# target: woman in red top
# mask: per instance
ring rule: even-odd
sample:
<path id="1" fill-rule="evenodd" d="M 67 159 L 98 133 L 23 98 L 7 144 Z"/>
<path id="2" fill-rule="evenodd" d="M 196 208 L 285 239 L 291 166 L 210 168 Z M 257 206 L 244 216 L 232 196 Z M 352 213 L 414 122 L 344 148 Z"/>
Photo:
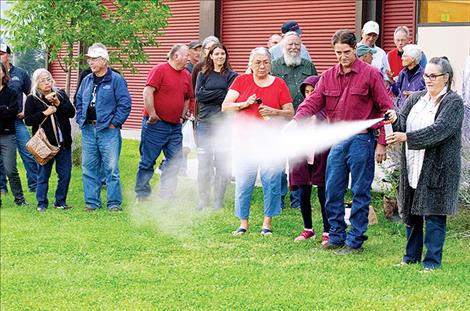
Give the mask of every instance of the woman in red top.
<path id="1" fill-rule="evenodd" d="M 288 87 L 282 79 L 270 75 L 271 67 L 271 56 L 268 49 L 259 47 L 251 51 L 249 63 L 252 74 L 245 74 L 237 77 L 230 88 L 222 105 L 222 112 L 232 111 L 237 113 L 237 120 L 253 119 L 261 121 L 271 119 L 291 119 L 294 111 Z M 261 235 L 272 235 L 272 217 L 281 214 L 281 175 L 283 171 L 282 165 L 274 165 L 266 162 L 258 163 L 247 161 L 243 156 L 235 158 L 235 214 L 240 220 L 240 227 L 232 234 L 237 235 L 243 235 L 248 230 L 251 198 L 259 167 L 264 196 L 264 218 Z M 250 149 L 241 151 L 249 153 Z"/>

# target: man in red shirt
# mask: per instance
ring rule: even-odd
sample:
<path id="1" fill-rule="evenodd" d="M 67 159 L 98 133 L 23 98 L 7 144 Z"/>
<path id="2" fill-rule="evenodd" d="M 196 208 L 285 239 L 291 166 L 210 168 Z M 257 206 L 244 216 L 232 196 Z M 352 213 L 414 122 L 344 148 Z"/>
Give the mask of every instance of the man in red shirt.
<path id="1" fill-rule="evenodd" d="M 327 160 L 326 179 L 326 210 L 331 228 L 329 234 L 329 241 L 323 248 L 328 249 L 339 249 L 337 254 L 346 254 L 361 251 L 363 242 L 367 239 L 366 232 L 368 225 L 368 212 L 371 199 L 370 192 L 374 174 L 374 159 L 375 139 L 372 129 L 368 129 L 350 138 L 332 146 Z M 333 67 L 324 72 L 314 91 L 299 107 L 294 119 L 298 121 L 307 118 L 324 109 L 330 122 L 374 119 L 381 116 L 392 107 L 392 103 L 388 95 L 383 82 L 383 78 L 379 70 L 357 59 L 355 52 L 356 48 L 356 38 L 353 32 L 346 30 L 338 30 L 332 38 L 332 44 L 339 63 Z M 350 219 L 351 225 L 350 232 L 346 234 L 346 224 L 344 220 L 344 196 L 348 186 L 349 174 L 351 174 L 352 206 Z"/>
<path id="2" fill-rule="evenodd" d="M 153 176 L 155 162 L 162 150 L 166 160 L 162 173 L 160 183 L 160 196 L 166 198 L 171 197 L 176 189 L 178 172 L 182 151 L 182 124 L 185 119 L 191 103 L 193 105 L 194 97 L 191 82 L 191 74 L 185 69 L 188 59 L 188 47 L 183 44 L 176 44 L 171 49 L 168 55 L 168 61 L 156 66 L 149 72 L 143 94 L 144 98 L 144 105 L 140 149 L 140 159 L 135 188 L 138 201 L 144 200 L 151 194 L 150 180 Z"/>
<path id="3" fill-rule="evenodd" d="M 403 47 L 411 43 L 409 30 L 407 26 L 398 26 L 394 32 L 394 41 L 396 48 L 390 51 L 387 55 L 390 66 L 390 73 L 388 73 L 388 78 L 396 81 L 400 72 L 404 67 L 402 63 Z M 420 66 L 424 69 L 427 63 L 427 59 L 423 51 L 422 53 L 420 62 Z"/>

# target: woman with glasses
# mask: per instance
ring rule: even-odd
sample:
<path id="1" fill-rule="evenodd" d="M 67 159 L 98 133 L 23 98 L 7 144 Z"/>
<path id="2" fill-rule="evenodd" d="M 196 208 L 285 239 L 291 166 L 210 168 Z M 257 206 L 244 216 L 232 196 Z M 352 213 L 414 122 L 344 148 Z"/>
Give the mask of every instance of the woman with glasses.
<path id="1" fill-rule="evenodd" d="M 397 97 L 395 105 L 397 110 L 401 109 L 406 100 L 413 92 L 425 90 L 425 83 L 423 79 L 424 69 L 420 66 L 420 62 L 422 55 L 422 50 L 416 45 L 410 44 L 403 47 L 402 64 L 404 68 L 399 75 L 396 84 L 392 78 L 391 83 L 391 89 L 393 93 Z"/>
<path id="2" fill-rule="evenodd" d="M 453 71 L 447 57 L 435 57 L 430 60 L 425 69 L 424 74 L 426 89 L 411 95 L 406 101 L 398 117 L 394 112 L 390 112 L 395 132 L 386 137 L 388 144 L 402 143 L 401 166 L 401 173 L 398 198 L 403 210 L 403 220 L 406 225 L 406 232 L 407 240 L 405 254 L 400 264 L 402 266 L 422 262 L 423 243 L 427 250 L 423 260 L 424 272 L 429 272 L 441 267 L 443 247 L 446 233 L 446 216 L 456 214 L 458 203 L 459 180 L 461 172 L 461 130 L 464 111 L 462 98 L 456 93 L 451 90 Z"/>
<path id="3" fill-rule="evenodd" d="M 32 86 L 31 93 L 27 98 L 25 105 L 25 121 L 27 125 L 32 126 L 33 135 L 41 126 L 44 130 L 49 142 L 53 145 L 60 146 L 60 151 L 48 162 L 44 166 L 39 166 L 38 181 L 36 196 L 38 204 L 36 209 L 40 212 L 45 212 L 48 207 L 48 193 L 49 181 L 54 161 L 56 164 L 56 170 L 58 178 L 54 207 L 63 210 L 70 208 L 66 202 L 70 182 L 72 165 L 71 148 L 72 141 L 71 132 L 71 128 L 69 119 L 75 117 L 75 109 L 65 92 L 56 88 L 55 83 L 50 72 L 42 68 L 37 70 L 33 73 L 32 80 Z"/>
<path id="4" fill-rule="evenodd" d="M 280 78 L 271 75 L 271 54 L 267 48 L 258 47 L 252 50 L 250 55 L 249 64 L 252 73 L 238 76 L 233 83 L 228 92 L 222 105 L 222 112 L 236 112 L 236 121 L 242 124 L 236 128 L 239 139 L 251 142 L 249 133 L 243 128 L 243 121 L 248 120 L 255 122 L 272 122 L 273 126 L 292 118 L 294 111 L 290 94 L 286 83 Z M 251 150 L 237 150 L 234 160 L 235 176 L 235 214 L 240 220 L 240 227 L 232 233 L 236 235 L 242 235 L 248 231 L 251 198 L 259 168 L 264 195 L 264 219 L 261 231 L 261 235 L 272 235 L 272 217 L 281 214 L 281 179 L 283 171 L 283 161 L 279 161 L 280 165 L 269 163 L 260 163 L 255 160 L 249 162 L 248 157 Z"/>

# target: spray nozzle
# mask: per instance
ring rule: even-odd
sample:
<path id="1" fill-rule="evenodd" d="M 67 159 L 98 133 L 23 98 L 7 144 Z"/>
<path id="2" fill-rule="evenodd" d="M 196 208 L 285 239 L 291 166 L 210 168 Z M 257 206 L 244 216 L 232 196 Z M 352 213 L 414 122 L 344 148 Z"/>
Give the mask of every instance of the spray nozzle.
<path id="1" fill-rule="evenodd" d="M 384 116 L 384 121 L 389 121 L 390 120 L 390 116 L 389 113 L 385 113 Z"/>

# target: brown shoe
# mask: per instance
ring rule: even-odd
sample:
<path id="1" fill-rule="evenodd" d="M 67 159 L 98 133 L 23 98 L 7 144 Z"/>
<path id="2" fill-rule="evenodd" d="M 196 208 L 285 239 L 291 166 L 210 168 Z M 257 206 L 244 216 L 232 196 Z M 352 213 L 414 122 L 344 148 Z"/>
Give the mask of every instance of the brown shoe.
<path id="1" fill-rule="evenodd" d="M 85 207 L 84 210 L 84 212 L 93 212 L 97 209 L 95 208 Z"/>

